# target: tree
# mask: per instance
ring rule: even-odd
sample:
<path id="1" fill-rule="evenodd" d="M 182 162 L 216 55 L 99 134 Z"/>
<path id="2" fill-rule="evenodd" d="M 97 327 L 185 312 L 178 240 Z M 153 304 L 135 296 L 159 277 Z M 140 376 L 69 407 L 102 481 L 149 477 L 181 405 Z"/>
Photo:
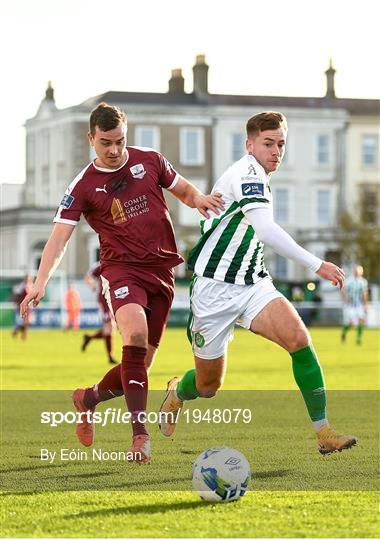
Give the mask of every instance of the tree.
<path id="1" fill-rule="evenodd" d="M 348 212 L 341 214 L 340 223 L 340 233 L 338 242 L 342 253 L 343 261 L 347 263 L 356 263 L 363 266 L 365 277 L 370 281 L 376 281 L 380 283 L 380 226 L 365 223 L 355 220 Z"/>

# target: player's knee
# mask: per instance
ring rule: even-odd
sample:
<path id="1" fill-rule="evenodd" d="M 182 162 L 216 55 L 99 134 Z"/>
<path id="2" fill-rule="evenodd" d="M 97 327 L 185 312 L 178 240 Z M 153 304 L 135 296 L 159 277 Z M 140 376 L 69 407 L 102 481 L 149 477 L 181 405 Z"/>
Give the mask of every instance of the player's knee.
<path id="1" fill-rule="evenodd" d="M 290 352 L 291 351 L 296 351 L 306 347 L 310 345 L 311 340 L 309 334 L 306 329 L 300 328 L 299 327 L 289 338 L 288 347 Z"/>
<path id="2" fill-rule="evenodd" d="M 218 379 L 216 379 L 216 380 L 204 382 L 197 382 L 197 389 L 200 394 L 201 397 L 205 398 L 209 398 L 214 397 L 221 386 L 222 385 L 222 381 Z"/>
<path id="3" fill-rule="evenodd" d="M 147 347 L 147 336 L 145 331 L 141 330 L 135 330 L 137 331 L 130 332 L 127 340 L 131 346 L 142 347 Z"/>

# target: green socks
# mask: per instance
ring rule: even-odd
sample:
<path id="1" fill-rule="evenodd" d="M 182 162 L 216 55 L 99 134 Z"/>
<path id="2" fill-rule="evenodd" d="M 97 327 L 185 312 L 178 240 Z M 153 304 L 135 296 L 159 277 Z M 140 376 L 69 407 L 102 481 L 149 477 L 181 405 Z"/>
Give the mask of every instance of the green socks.
<path id="1" fill-rule="evenodd" d="M 177 385 L 176 392 L 178 399 L 182 401 L 193 400 L 200 396 L 200 394 L 196 388 L 195 379 L 195 369 L 190 369 L 192 370 L 187 371 L 180 381 Z"/>
<path id="2" fill-rule="evenodd" d="M 325 386 L 322 371 L 314 349 L 311 345 L 298 351 L 291 353 L 294 377 L 300 389 L 304 399 L 310 416 L 313 422 L 318 422 L 326 419 L 326 397 Z M 182 401 L 193 400 L 200 396 L 195 383 L 195 369 L 191 369 L 185 373 L 181 380 L 177 385 L 176 392 L 178 399 Z"/>
<path id="3" fill-rule="evenodd" d="M 292 358 L 293 370 L 295 380 L 300 389 L 307 407 L 310 418 L 314 422 L 326 419 L 326 395 L 323 374 L 315 351 L 312 345 L 311 345 L 290 354 Z"/>
<path id="4" fill-rule="evenodd" d="M 345 342 L 347 334 L 349 329 L 349 325 L 344 325 L 342 329 L 341 340 L 343 342 Z"/>
<path id="5" fill-rule="evenodd" d="M 357 329 L 357 335 L 356 342 L 357 344 L 361 344 L 363 332 L 364 330 L 364 326 L 360 324 L 358 324 Z"/>

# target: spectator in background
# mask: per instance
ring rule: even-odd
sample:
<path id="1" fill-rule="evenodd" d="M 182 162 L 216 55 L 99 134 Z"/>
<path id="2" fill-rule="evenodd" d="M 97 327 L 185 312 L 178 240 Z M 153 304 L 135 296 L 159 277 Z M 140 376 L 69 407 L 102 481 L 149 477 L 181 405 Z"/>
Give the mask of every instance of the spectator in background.
<path id="1" fill-rule="evenodd" d="M 31 309 L 29 307 L 24 319 L 20 315 L 20 305 L 25 297 L 30 291 L 32 287 L 33 280 L 31 274 L 26 274 L 23 281 L 20 283 L 15 285 L 12 290 L 14 300 L 16 305 L 15 310 L 15 325 L 12 334 L 13 337 L 17 337 L 20 332 L 22 340 L 26 340 L 27 336 L 27 332 L 30 322 Z"/>
<path id="2" fill-rule="evenodd" d="M 80 318 L 81 304 L 79 291 L 75 287 L 73 284 L 69 284 L 69 286 L 65 294 L 65 306 L 67 313 L 67 317 L 66 330 L 71 329 L 78 330 L 80 326 Z"/>
<path id="3" fill-rule="evenodd" d="M 363 267 L 359 265 L 354 265 L 352 271 L 352 275 L 347 278 L 345 285 L 341 292 L 344 304 L 343 315 L 343 324 L 341 337 L 341 341 L 345 342 L 348 331 L 350 327 L 356 327 L 356 344 L 361 345 L 364 328 L 368 302 L 368 282 L 363 276 Z"/>
<path id="4" fill-rule="evenodd" d="M 118 363 L 114 358 L 112 354 L 113 347 L 114 319 L 110 311 L 106 301 L 102 293 L 101 274 L 101 267 L 100 262 L 97 262 L 88 272 L 85 277 L 84 280 L 91 288 L 94 292 L 96 292 L 99 309 L 100 317 L 102 321 L 102 328 L 93 334 L 91 335 L 85 334 L 83 339 L 82 350 L 84 352 L 92 340 L 103 339 L 105 344 L 109 363 L 114 364 Z"/>

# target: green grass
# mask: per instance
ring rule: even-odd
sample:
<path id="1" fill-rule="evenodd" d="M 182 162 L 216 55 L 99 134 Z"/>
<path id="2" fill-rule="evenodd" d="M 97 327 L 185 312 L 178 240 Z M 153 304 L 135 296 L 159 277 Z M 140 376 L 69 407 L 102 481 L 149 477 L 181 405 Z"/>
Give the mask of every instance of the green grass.
<path id="1" fill-rule="evenodd" d="M 39 448 L 77 448 L 72 426 L 50 428 L 40 425 L 38 411 L 43 410 L 70 410 L 70 389 L 96 383 L 108 368 L 102 342 L 92 342 L 85 354 L 80 352 L 81 334 L 58 331 L 33 331 L 25 343 L 12 340 L 9 331 L 2 331 L 2 388 L 18 392 L 5 392 L 2 422 L 4 489 L 2 500 L 2 536 L 13 537 L 377 537 L 379 533 L 377 514 L 379 497 L 376 490 L 378 439 L 378 405 L 376 392 L 379 372 L 379 333 L 367 330 L 362 347 L 354 345 L 354 334 L 349 335 L 347 344 L 341 346 L 338 329 L 312 329 L 313 340 L 324 368 L 329 394 L 330 417 L 339 429 L 348 429 L 360 437 L 360 445 L 352 451 L 323 458 L 315 451 L 315 441 L 302 403 L 293 380 L 289 355 L 276 346 L 245 331 L 237 331 L 229 352 L 229 366 L 223 392 L 213 400 L 197 400 L 190 407 L 206 408 L 239 406 L 251 408 L 254 420 L 250 426 L 236 425 L 179 424 L 174 441 L 161 438 L 155 426 L 150 426 L 154 447 L 154 461 L 150 467 L 138 467 L 121 462 L 79 463 L 56 462 L 49 466 L 39 458 Z M 252 467 L 252 491 L 236 503 L 214 505 L 204 503 L 190 489 L 191 463 L 201 450 L 216 444 L 237 447 L 247 455 Z M 150 410 L 156 410 L 168 378 L 192 367 L 192 354 L 183 329 L 168 329 L 150 376 Z M 130 427 L 108 426 L 97 431 L 97 446 L 106 449 L 127 449 Z M 124 407 L 121 399 L 106 405 Z M 116 350 L 121 347 L 118 336 Z"/>

